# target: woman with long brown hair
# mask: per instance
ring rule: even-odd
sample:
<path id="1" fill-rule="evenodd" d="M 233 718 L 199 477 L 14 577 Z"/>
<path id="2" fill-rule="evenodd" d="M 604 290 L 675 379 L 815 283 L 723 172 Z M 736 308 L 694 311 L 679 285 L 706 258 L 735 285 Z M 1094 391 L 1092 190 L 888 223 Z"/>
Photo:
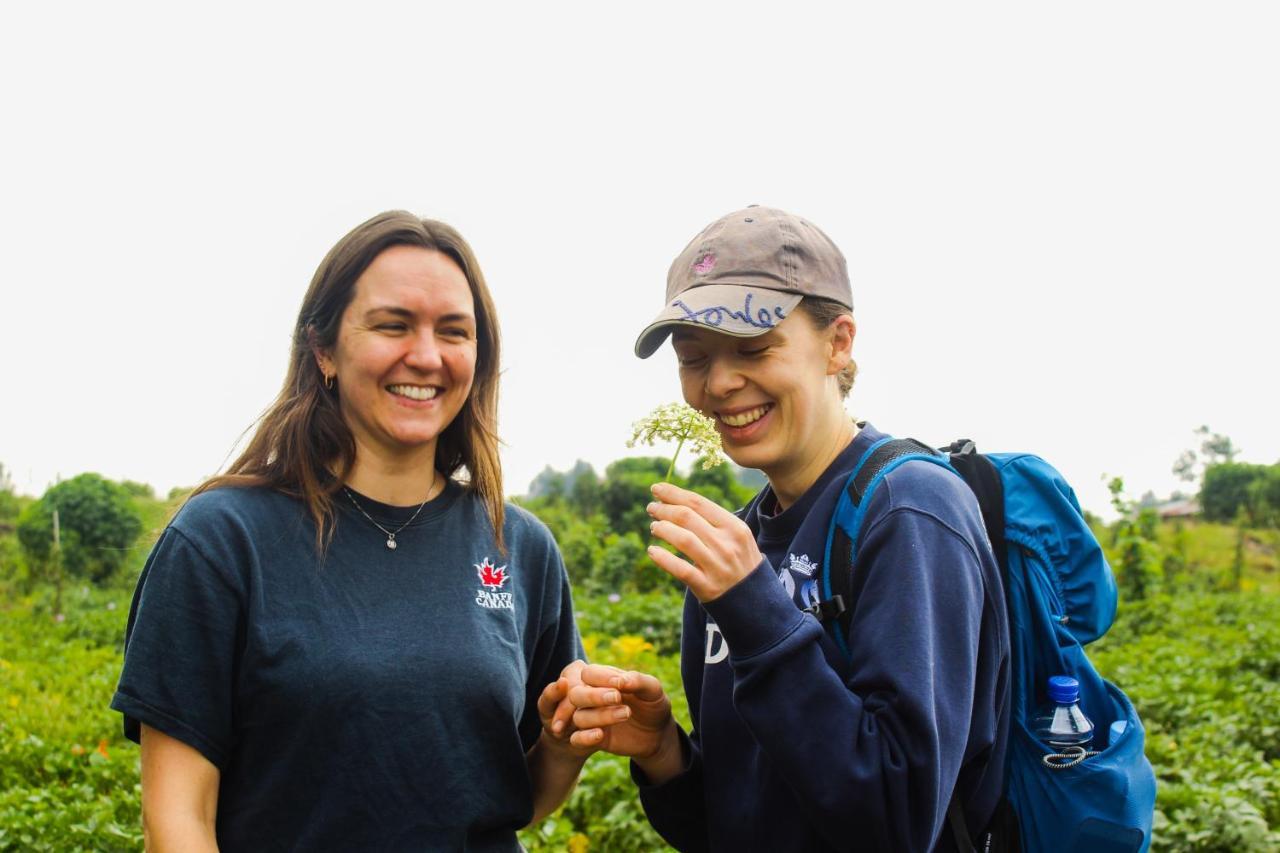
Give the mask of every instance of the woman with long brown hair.
<path id="1" fill-rule="evenodd" d="M 554 682 L 581 654 L 563 563 L 546 528 L 527 513 L 503 502 L 496 430 L 500 335 L 493 303 L 471 248 L 452 227 L 401 212 L 378 214 L 343 237 L 321 262 L 298 314 L 286 383 L 243 452 L 226 473 L 202 485 L 163 532 L 143 570 L 130 612 L 123 673 L 111 706 L 124 714 L 125 733 L 142 746 L 143 814 L 149 849 L 415 849 L 516 850 L 515 830 L 551 812 L 568 793 L 588 752 L 550 733 L 552 712 L 564 693 Z"/>

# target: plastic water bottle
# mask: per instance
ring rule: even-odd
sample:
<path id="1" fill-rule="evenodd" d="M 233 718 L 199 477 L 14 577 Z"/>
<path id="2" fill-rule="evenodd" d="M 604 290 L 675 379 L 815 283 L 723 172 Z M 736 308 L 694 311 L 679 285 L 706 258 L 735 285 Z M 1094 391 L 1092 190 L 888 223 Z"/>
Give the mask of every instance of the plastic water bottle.
<path id="1" fill-rule="evenodd" d="M 1074 677 L 1060 676 L 1049 677 L 1048 686 L 1049 702 L 1040 709 L 1034 717 L 1033 730 L 1038 738 L 1048 746 L 1060 752 L 1072 747 L 1089 750 L 1094 734 L 1094 726 L 1079 707 L 1079 683 Z"/>

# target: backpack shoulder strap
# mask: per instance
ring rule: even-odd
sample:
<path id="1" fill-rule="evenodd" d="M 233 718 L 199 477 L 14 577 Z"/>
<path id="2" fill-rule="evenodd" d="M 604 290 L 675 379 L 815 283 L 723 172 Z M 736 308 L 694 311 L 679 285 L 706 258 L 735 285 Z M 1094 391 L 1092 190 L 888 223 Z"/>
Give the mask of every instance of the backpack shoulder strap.
<path id="1" fill-rule="evenodd" d="M 977 499 L 986 532 L 1000 569 L 1001 579 L 1006 578 L 1008 570 L 1005 531 L 1005 509 L 1004 492 L 999 472 L 988 458 L 978 453 L 972 440 L 962 439 L 943 449 L 948 455 L 952 466 L 961 476 Z"/>
<path id="2" fill-rule="evenodd" d="M 828 628 L 846 660 L 851 656 L 847 641 L 858 592 L 853 583 L 853 568 L 858 538 L 874 490 L 889 472 L 906 461 L 923 458 L 944 466 L 955 461 L 955 454 L 949 460 L 931 447 L 914 439 L 886 439 L 875 444 L 867 451 L 847 479 L 830 522 L 824 559 L 820 567 L 822 580 L 820 601 L 808 610 Z M 966 826 L 959 790 L 955 788 L 948 804 L 947 821 L 957 848 L 962 853 L 972 853 L 976 850 Z M 997 516 L 989 516 L 986 504 L 981 506 L 989 530 L 993 519 L 1003 519 L 1003 505 L 997 472 L 986 459 L 976 454 L 972 442 L 968 442 L 973 467 L 994 477 L 994 495 L 1001 500 Z M 1003 525 L 996 524 L 1000 532 L 1003 546 Z M 966 481 L 973 487 L 968 475 L 960 472 Z"/>
<path id="3" fill-rule="evenodd" d="M 850 656 L 847 640 L 858 590 L 853 588 L 852 571 L 860 529 L 875 488 L 892 469 L 912 458 L 928 458 L 939 461 L 938 452 L 917 440 L 884 438 L 867 450 L 845 482 L 830 521 L 824 557 L 819 571 L 821 578 L 819 601 L 808 610 L 829 628 L 835 641 L 846 659 Z"/>

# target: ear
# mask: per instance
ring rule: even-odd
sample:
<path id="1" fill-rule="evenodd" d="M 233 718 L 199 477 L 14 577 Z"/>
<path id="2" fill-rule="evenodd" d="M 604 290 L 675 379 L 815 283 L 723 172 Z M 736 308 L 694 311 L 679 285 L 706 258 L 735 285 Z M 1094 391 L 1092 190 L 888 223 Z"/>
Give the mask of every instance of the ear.
<path id="1" fill-rule="evenodd" d="M 833 321 L 828 328 L 829 342 L 829 356 L 827 370 L 828 375 L 836 375 L 849 365 L 852 359 L 852 351 L 854 340 L 856 336 L 856 325 L 851 315 L 842 314 Z"/>
<path id="2" fill-rule="evenodd" d="M 308 337 L 311 351 L 322 376 L 329 377 L 336 373 L 336 368 L 329 352 L 324 348 L 320 346 L 314 329 L 310 329 Z"/>

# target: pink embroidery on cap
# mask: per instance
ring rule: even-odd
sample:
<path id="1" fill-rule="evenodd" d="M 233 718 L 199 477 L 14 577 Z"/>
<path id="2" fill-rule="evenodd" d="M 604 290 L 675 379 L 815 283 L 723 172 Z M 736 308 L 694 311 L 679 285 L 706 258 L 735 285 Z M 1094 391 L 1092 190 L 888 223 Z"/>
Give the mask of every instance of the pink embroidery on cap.
<path id="1" fill-rule="evenodd" d="M 694 272 L 700 275 L 704 275 L 712 270 L 716 263 L 716 256 L 711 253 L 706 253 L 697 260 L 693 267 Z"/>

